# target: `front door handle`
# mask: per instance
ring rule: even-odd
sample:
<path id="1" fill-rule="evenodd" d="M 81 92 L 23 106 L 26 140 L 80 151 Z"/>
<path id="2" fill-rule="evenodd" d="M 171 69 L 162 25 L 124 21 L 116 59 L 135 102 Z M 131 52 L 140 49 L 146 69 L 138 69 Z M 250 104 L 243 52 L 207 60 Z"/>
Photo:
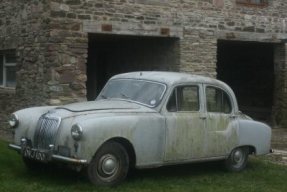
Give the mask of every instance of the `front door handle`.
<path id="1" fill-rule="evenodd" d="M 207 119 L 207 116 L 206 115 L 202 115 L 201 114 L 200 119 L 205 120 Z"/>

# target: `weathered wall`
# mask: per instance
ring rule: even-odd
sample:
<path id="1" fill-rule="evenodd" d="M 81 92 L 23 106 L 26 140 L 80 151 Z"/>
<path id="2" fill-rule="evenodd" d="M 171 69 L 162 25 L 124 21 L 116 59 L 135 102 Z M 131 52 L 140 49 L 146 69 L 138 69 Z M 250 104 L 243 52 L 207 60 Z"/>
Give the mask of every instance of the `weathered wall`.
<path id="1" fill-rule="evenodd" d="M 280 126 L 284 125 L 285 128 L 287 124 L 287 71 L 287 44 L 280 44 L 275 46 L 275 68 L 275 76 L 274 99 L 274 104 L 272 112 L 273 114 L 273 122 L 275 126 Z"/>
<path id="2" fill-rule="evenodd" d="M 215 76 L 216 60 L 216 39 L 223 39 L 230 40 L 261 41 L 266 42 L 274 40 L 275 41 L 279 39 L 281 33 L 284 33 L 286 39 L 286 26 L 287 22 L 286 17 L 286 13 L 287 3 L 283 0 L 271 0 L 268 7 L 260 7 L 237 5 L 234 0 L 205 0 L 201 1 L 182 1 L 181 5 L 182 11 L 181 10 L 184 30 L 183 47 L 181 60 L 184 71 L 191 68 L 195 71 L 202 71 L 199 73 L 207 75 Z"/>
<path id="3" fill-rule="evenodd" d="M 73 0 L 71 1 L 57 0 L 52 2 L 52 9 L 51 16 L 59 23 L 58 30 L 64 30 L 63 26 L 78 32 L 103 33 L 161 36 L 161 29 L 168 28 L 171 36 L 176 36 L 181 38 L 181 71 L 194 72 L 210 76 L 216 76 L 216 47 L 217 39 L 228 39 L 268 41 L 276 41 L 280 37 L 279 33 L 286 33 L 286 27 L 287 23 L 285 10 L 287 6 L 284 0 L 271 1 L 268 7 L 244 6 L 236 4 L 234 0 L 185 0 L 181 1 L 177 0 L 169 1 L 152 0 L 148 1 L 141 0 L 125 1 L 118 0 L 100 1 Z M 104 32 L 103 25 L 110 25 L 112 29 Z"/>
<path id="4" fill-rule="evenodd" d="M 125 35 L 175 37 L 179 39 L 179 49 L 180 61 L 179 70 L 216 77 L 217 40 L 222 39 L 270 42 L 279 43 L 281 39 L 287 39 L 286 33 L 287 19 L 287 4 L 285 0 L 270 0 L 270 4 L 265 7 L 236 5 L 235 0 L 109 0 L 31 0 L 20 1 L 14 0 L 8 1 L 0 0 L 0 49 L 16 48 L 18 57 L 17 87 L 15 95 L 18 100 L 17 107 L 48 104 L 56 105 L 85 99 L 86 93 L 86 68 L 88 49 L 88 33 L 124 34 Z M 274 109 L 283 116 L 287 113 L 282 110 L 283 102 L 275 105 Z M 276 92 L 278 98 L 286 98 L 286 92 Z M 282 76 L 285 82 L 286 77 Z"/>
<path id="5" fill-rule="evenodd" d="M 13 0 L 10 1 L 2 0 L 0 2 L 0 51 L 3 50 L 11 49 L 15 50 L 17 58 L 17 85 L 16 89 L 0 88 L 0 105 L 1 109 L 0 114 L 0 128 L 5 128 L 8 126 L 6 122 L 9 114 L 14 110 L 29 106 L 45 104 L 46 102 L 45 86 L 43 86 L 46 76 L 46 70 L 48 67 L 49 52 L 47 48 L 49 37 L 47 29 L 48 20 L 47 19 L 46 14 L 49 9 L 48 5 L 49 1 L 43 0 L 38 1 L 32 0 L 27 0 L 23 1 Z"/>
<path id="6" fill-rule="evenodd" d="M 1 0 L 0 3 L 0 50 L 16 49 L 18 45 L 20 34 L 20 22 L 21 24 L 20 16 L 20 12 L 16 12 L 15 10 L 21 10 L 21 5 L 17 0 L 7 1 Z M 8 114 L 14 110 L 15 106 L 15 91 L 14 89 L 10 89 L 2 88 L 0 87 L 0 129 L 7 128 L 8 126 L 6 122 L 7 122 L 7 114 Z"/>
<path id="7" fill-rule="evenodd" d="M 180 61 L 179 70 L 209 76 L 216 77 L 217 47 L 217 39 L 229 40 L 252 41 L 280 43 L 281 39 L 286 39 L 287 26 L 286 13 L 287 3 L 283 0 L 270 0 L 268 6 L 249 6 L 236 4 L 235 0 L 175 0 L 169 1 L 151 0 L 147 1 L 141 0 L 136 0 L 124 1 L 120 0 L 98 1 L 76 0 L 59 0 L 55 1 L 51 0 L 51 14 L 55 35 L 60 36 L 65 39 L 79 40 L 83 42 L 82 51 L 85 52 L 86 33 L 98 33 L 127 35 L 148 36 L 170 36 L 179 38 L 179 47 Z M 74 59 L 78 65 L 83 65 L 85 56 Z M 274 97 L 285 97 L 286 93 L 282 92 L 276 92 Z M 77 74 L 82 74 L 81 82 L 83 83 L 85 72 L 77 70 Z M 280 105 L 276 104 L 276 109 L 282 109 L 284 105 L 281 102 Z M 282 116 L 285 112 L 279 110 L 276 112 Z M 283 120 L 278 120 L 275 124 L 282 124 Z M 61 53 L 61 55 L 69 54 L 70 50 L 66 49 L 67 53 Z M 78 79 L 74 79 L 79 83 Z M 61 103 L 61 99 L 57 102 Z"/>

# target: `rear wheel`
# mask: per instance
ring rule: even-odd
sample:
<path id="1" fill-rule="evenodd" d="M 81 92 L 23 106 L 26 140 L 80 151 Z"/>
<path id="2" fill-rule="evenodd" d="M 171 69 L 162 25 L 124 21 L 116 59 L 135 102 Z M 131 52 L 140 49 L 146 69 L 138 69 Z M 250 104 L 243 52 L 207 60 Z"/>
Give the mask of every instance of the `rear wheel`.
<path id="1" fill-rule="evenodd" d="M 97 185 L 114 186 L 120 183 L 126 178 L 129 168 L 129 158 L 128 154 L 126 150 L 120 143 L 114 142 L 108 142 L 101 147 L 93 158 L 87 169 L 88 173 L 89 180 L 94 184 Z"/>
<path id="2" fill-rule="evenodd" d="M 237 172 L 243 170 L 246 166 L 248 158 L 248 156 L 249 152 L 248 147 L 240 147 L 233 149 L 228 158 L 228 159 L 225 160 L 225 167 L 230 171 Z"/>

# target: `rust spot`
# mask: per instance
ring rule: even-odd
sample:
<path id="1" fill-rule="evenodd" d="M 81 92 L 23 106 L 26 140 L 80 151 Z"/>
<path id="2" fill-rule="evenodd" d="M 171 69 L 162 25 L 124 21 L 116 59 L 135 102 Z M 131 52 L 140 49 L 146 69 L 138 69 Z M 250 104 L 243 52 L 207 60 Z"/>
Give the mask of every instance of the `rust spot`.
<path id="1" fill-rule="evenodd" d="M 168 28 L 161 28 L 160 33 L 162 35 L 169 36 L 170 34 L 170 29 Z"/>
<path id="2" fill-rule="evenodd" d="M 110 24 L 102 24 L 102 31 L 105 32 L 112 32 L 112 25 Z"/>

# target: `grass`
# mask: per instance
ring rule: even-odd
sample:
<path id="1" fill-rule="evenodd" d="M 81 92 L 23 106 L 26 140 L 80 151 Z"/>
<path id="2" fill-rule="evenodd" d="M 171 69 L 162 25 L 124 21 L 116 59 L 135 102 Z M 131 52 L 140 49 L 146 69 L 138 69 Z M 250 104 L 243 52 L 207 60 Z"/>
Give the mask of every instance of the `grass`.
<path id="1" fill-rule="evenodd" d="M 227 172 L 223 170 L 220 163 L 206 163 L 166 167 L 155 169 L 137 171 L 130 175 L 123 184 L 115 188 L 101 187 L 97 187 L 90 184 L 87 178 L 82 175 L 65 169 L 55 168 L 32 172 L 26 169 L 20 157 L 16 152 L 7 148 L 8 143 L 0 141 L 0 192 L 22 192 L 29 191 L 46 192 L 60 192 L 97 191 L 117 191 L 134 192 L 175 191 L 190 191 L 195 192 L 200 191 L 209 192 L 223 192 L 228 191 L 237 192 L 262 192 L 266 191 L 271 192 L 287 191 L 287 167 L 273 164 L 261 158 L 251 158 L 245 171 L 238 173 Z"/>

